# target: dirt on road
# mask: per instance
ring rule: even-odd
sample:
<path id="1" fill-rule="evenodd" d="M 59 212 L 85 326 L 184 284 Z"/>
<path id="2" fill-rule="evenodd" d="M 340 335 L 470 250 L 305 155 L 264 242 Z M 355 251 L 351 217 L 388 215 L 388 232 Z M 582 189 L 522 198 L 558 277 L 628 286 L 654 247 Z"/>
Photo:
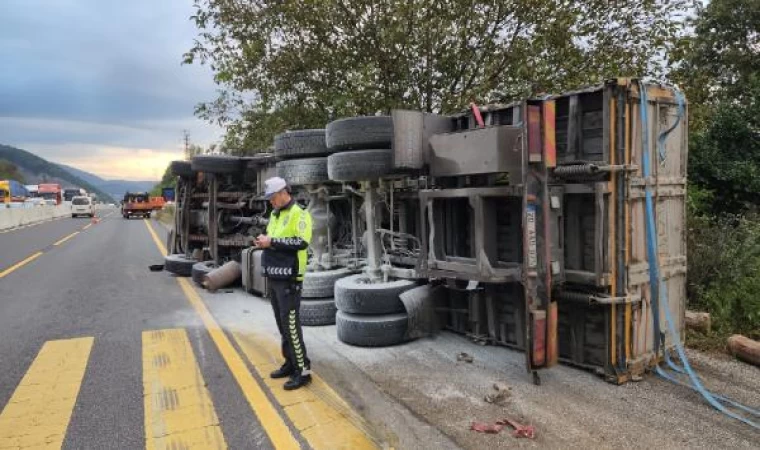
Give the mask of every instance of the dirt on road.
<path id="1" fill-rule="evenodd" d="M 562 365 L 542 373 L 542 386 L 536 386 L 524 370 L 524 354 L 501 347 L 482 346 L 449 332 L 395 347 L 374 349 L 351 347 L 337 340 L 334 326 L 305 328 L 305 341 L 316 371 L 348 400 L 389 444 L 397 448 L 593 448 L 663 447 L 668 448 L 760 448 L 760 433 L 712 409 L 696 393 L 651 375 L 638 382 L 615 386 L 586 371 Z M 736 361 L 690 350 L 691 360 L 708 388 L 760 410 L 760 369 Z M 267 301 L 237 291 L 226 294 L 205 294 L 205 299 L 222 326 L 229 329 L 270 333 L 273 339 L 278 339 L 270 307 Z M 520 439 L 512 437 L 509 427 L 498 434 L 483 434 L 470 430 L 472 422 L 493 422 L 505 417 L 536 427 L 536 439 Z M 494 382 L 510 387 L 505 402 L 489 403 L 483 399 L 494 392 Z M 473 359 L 458 357 L 465 352 Z"/>

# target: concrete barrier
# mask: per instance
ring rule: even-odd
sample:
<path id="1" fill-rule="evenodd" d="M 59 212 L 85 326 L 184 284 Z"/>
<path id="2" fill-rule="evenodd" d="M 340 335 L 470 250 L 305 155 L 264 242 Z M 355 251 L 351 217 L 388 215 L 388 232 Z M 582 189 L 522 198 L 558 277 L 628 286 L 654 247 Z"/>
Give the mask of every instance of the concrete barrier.
<path id="1" fill-rule="evenodd" d="M 71 214 L 71 209 L 70 205 L 47 206 L 39 206 L 28 208 L 2 208 L 0 204 L 0 230 L 6 230 L 45 221 L 59 218 L 67 216 Z"/>

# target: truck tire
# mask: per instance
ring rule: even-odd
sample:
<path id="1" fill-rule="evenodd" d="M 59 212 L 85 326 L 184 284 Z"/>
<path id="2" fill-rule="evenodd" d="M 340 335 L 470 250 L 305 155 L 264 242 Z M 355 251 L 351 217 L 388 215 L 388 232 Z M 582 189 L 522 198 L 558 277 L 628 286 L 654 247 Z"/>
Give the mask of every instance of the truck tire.
<path id="1" fill-rule="evenodd" d="M 196 263 L 192 266 L 191 273 L 192 280 L 201 287 L 204 280 L 204 277 L 210 272 L 218 267 L 214 261 L 205 261 Z"/>
<path id="2" fill-rule="evenodd" d="M 307 271 L 303 281 L 301 297 L 305 299 L 320 298 L 332 298 L 334 295 L 334 286 L 337 280 L 351 275 L 353 272 L 345 268 L 316 272 Z"/>
<path id="3" fill-rule="evenodd" d="M 289 160 L 281 161 L 276 164 L 277 175 L 285 179 L 289 185 L 297 186 L 302 185 L 323 183 L 329 180 L 327 173 L 327 158 L 322 157 L 310 158 Z"/>
<path id="4" fill-rule="evenodd" d="M 325 129 L 308 129 L 306 130 L 299 130 L 282 133 L 276 136 L 274 140 L 275 154 L 277 158 L 286 159 L 320 156 L 326 156 L 330 153 L 327 149 L 325 141 Z"/>
<path id="5" fill-rule="evenodd" d="M 368 149 L 391 149 L 393 137 L 393 123 L 390 116 L 366 116 L 364 117 L 353 117 L 336 120 L 328 124 L 326 128 L 326 146 L 332 151 L 338 151 Z"/>
<path id="6" fill-rule="evenodd" d="M 335 283 L 335 299 L 337 308 L 341 311 L 353 314 L 387 314 L 405 312 L 404 307 L 399 297 L 400 294 L 416 286 L 412 280 L 397 280 L 386 282 L 370 283 L 365 274 L 358 274 L 340 279 Z"/>
<path id="7" fill-rule="evenodd" d="M 244 168 L 243 160 L 239 157 L 223 155 L 200 155 L 193 157 L 191 164 L 192 171 L 216 174 L 233 174 L 242 172 Z"/>
<path id="8" fill-rule="evenodd" d="M 339 310 L 336 315 L 337 333 L 338 339 L 347 344 L 365 347 L 378 347 L 396 345 L 406 341 L 408 319 L 406 313 L 402 313 L 383 315 L 371 315 L 365 316 L 347 313 Z"/>
<path id="9" fill-rule="evenodd" d="M 326 299 L 316 300 L 306 299 L 301 301 L 299 313 L 302 325 L 307 326 L 318 326 L 335 324 L 337 308 L 333 299 Z"/>
<path id="10" fill-rule="evenodd" d="M 194 174 L 191 163 L 188 161 L 184 161 L 179 160 L 170 162 L 170 169 L 171 173 L 175 176 L 188 178 L 193 176 Z"/>
<path id="11" fill-rule="evenodd" d="M 393 168 L 393 157 L 392 150 L 386 149 L 372 149 L 370 150 L 365 150 L 335 153 L 327 158 L 327 171 L 329 179 L 335 181 L 361 181 L 376 180 L 385 176 L 391 173 Z"/>
<path id="12" fill-rule="evenodd" d="M 183 254 L 173 254 L 165 257 L 164 267 L 166 271 L 182 277 L 188 277 L 192 276 L 192 270 L 193 266 L 197 261 L 187 257 Z"/>

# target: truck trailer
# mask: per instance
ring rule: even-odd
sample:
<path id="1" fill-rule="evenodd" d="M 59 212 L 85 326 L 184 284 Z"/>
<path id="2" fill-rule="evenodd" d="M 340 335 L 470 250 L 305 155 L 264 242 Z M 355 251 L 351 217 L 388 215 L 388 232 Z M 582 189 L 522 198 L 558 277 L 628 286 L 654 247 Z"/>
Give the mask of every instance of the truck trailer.
<path id="1" fill-rule="evenodd" d="M 221 155 L 203 155 L 171 167 L 178 178 L 176 218 L 166 269 L 189 276 L 193 265 L 208 258 L 216 265 L 235 259 L 265 227 L 270 209 L 261 195 L 263 180 L 275 173 L 289 181 L 295 197 L 314 216 L 309 268 L 303 287 L 302 315 L 321 323 L 337 323 L 338 339 L 353 345 L 378 346 L 396 344 L 424 333 L 420 325 L 431 323 L 483 343 L 505 346 L 525 351 L 527 371 L 540 383 L 539 371 L 562 362 L 592 370 L 618 384 L 639 377 L 676 344 L 676 337 L 664 324 L 664 315 L 673 316 L 676 330 L 683 332 L 686 266 L 685 211 L 688 110 L 684 97 L 671 87 L 627 79 L 615 79 L 586 89 L 506 104 L 477 105 L 448 116 L 405 110 L 393 110 L 389 116 L 343 118 L 327 124 L 325 129 L 285 131 L 274 139 L 275 152 L 246 159 Z M 245 257 L 255 267 L 257 258 Z"/>

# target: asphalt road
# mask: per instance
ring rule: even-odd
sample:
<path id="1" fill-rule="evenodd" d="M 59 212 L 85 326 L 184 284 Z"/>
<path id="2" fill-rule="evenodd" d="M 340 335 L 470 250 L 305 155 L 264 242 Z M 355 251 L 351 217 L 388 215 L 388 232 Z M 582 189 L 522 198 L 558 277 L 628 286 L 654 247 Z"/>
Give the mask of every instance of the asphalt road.
<path id="1" fill-rule="evenodd" d="M 42 400 L 53 406 L 44 408 L 42 418 L 34 406 L 15 408 L 31 422 L 48 420 L 52 424 L 59 420 L 55 413 L 60 409 L 65 420 L 67 407 L 58 408 L 56 395 L 62 382 L 56 375 L 70 361 L 75 361 L 76 351 L 45 369 L 44 344 L 78 338 L 92 338 L 92 345 L 76 398 L 65 432 L 64 448 L 145 448 L 146 441 L 144 393 L 143 332 L 150 330 L 171 330 L 181 323 L 210 394 L 219 422 L 224 423 L 223 436 L 229 448 L 266 448 L 271 446 L 250 407 L 243 399 L 237 385 L 175 279 L 164 273 L 150 273 L 147 267 L 163 260 L 143 220 L 124 220 L 117 214 L 113 214 L 88 227 L 89 219 L 63 219 L 0 234 L 0 272 L 40 251 L 40 256 L 0 278 L 0 406 L 7 406 L 0 417 L 0 448 L 14 447 L 11 428 L 23 427 L 24 420 L 12 417 L 11 398 L 23 401 L 22 380 L 26 376 L 39 387 L 35 392 L 53 396 Z M 52 244 L 76 232 L 80 232 L 57 246 Z M 186 378 L 194 377 L 191 370 Z"/>
<path id="2" fill-rule="evenodd" d="M 334 326 L 306 328 L 303 336 L 314 368 L 314 381 L 308 388 L 289 393 L 266 375 L 282 362 L 270 304 L 238 290 L 208 293 L 164 272 L 150 272 L 147 266 L 161 262 L 166 230 L 154 221 L 122 219 L 116 210 L 99 222 L 66 218 L 0 234 L 0 448 L 127 449 L 152 448 L 272 448 L 357 449 L 374 448 L 420 449 L 665 447 L 670 448 L 757 448 L 757 432 L 712 410 L 692 392 L 650 376 L 639 382 L 615 387 L 587 372 L 560 365 L 545 373 L 543 386 L 534 386 L 524 371 L 523 354 L 498 347 L 483 347 L 448 333 L 394 347 L 377 349 L 351 347 L 338 341 Z M 757 408 L 760 401 L 760 372 L 753 366 L 692 352 L 693 362 L 708 387 Z M 537 427 L 537 440 L 514 439 L 510 433 L 482 434 L 469 430 L 472 421 L 493 421 L 506 416 Z M 495 381 L 509 384 L 512 392 L 505 406 L 485 403 Z M 473 364 L 456 360 L 461 351 L 474 356 Z"/>

